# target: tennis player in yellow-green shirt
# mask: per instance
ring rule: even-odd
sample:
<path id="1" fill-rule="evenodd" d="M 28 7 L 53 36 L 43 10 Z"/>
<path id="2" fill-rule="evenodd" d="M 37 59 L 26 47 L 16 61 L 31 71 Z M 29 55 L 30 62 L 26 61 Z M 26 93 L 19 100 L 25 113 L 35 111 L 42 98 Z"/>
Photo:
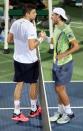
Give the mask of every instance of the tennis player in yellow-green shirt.
<path id="1" fill-rule="evenodd" d="M 66 90 L 66 86 L 71 79 L 72 75 L 73 68 L 73 64 L 72 53 L 76 52 L 79 48 L 78 42 L 77 41 L 74 35 L 72 30 L 69 25 L 66 24 L 66 22 L 68 19 L 66 15 L 66 13 L 64 9 L 58 7 L 53 9 L 52 19 L 54 26 L 55 26 L 53 35 L 54 49 L 53 66 L 52 73 L 53 71 L 53 79 L 55 82 L 55 90 L 57 94 L 58 98 L 58 109 L 53 116 L 50 117 L 50 121 L 55 121 L 59 124 L 63 124 L 67 123 L 75 116 L 72 110 L 71 109 L 70 104 L 69 97 Z M 44 37 L 45 37 L 45 32 L 43 33 L 42 31 L 41 36 Z M 47 39 L 48 40 L 49 40 L 48 36 Z"/>

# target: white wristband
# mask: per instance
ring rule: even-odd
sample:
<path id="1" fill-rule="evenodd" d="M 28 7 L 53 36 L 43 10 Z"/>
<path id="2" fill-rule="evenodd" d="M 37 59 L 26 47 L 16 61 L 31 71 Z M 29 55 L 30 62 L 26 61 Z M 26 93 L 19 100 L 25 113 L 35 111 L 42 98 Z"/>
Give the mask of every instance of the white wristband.
<path id="1" fill-rule="evenodd" d="M 51 43 L 51 37 L 46 36 L 46 39 L 45 40 L 49 43 Z"/>

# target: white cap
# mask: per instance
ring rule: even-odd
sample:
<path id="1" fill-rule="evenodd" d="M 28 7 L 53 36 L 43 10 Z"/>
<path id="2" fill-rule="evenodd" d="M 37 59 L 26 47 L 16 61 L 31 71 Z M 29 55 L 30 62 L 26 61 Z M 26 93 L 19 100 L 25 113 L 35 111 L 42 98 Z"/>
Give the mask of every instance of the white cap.
<path id="1" fill-rule="evenodd" d="M 53 9 L 53 13 L 55 13 L 62 16 L 65 20 L 69 20 L 68 19 L 66 15 L 65 10 L 62 8 L 57 7 Z"/>

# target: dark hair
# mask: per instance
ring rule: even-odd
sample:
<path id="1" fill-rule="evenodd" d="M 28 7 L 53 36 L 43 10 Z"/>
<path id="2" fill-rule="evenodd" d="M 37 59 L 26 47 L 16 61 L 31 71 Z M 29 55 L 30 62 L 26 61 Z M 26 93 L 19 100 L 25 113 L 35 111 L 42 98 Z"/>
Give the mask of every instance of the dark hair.
<path id="1" fill-rule="evenodd" d="M 67 25 L 70 24 L 71 20 L 70 16 L 67 15 L 68 20 L 66 20 L 61 16 L 60 15 L 61 20 L 65 22 Z"/>
<path id="2" fill-rule="evenodd" d="M 61 20 L 66 23 L 67 20 L 65 19 L 60 15 Z"/>
<path id="3" fill-rule="evenodd" d="M 28 4 L 26 5 L 25 5 L 21 8 L 23 8 L 23 15 L 27 14 L 25 13 L 30 13 L 32 11 L 30 10 L 36 9 L 36 6 L 32 4 Z"/>

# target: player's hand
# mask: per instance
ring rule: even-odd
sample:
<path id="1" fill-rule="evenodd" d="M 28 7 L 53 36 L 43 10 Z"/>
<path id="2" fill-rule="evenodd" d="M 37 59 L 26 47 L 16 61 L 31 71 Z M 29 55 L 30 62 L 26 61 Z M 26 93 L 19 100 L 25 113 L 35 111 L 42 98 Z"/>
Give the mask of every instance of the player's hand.
<path id="1" fill-rule="evenodd" d="M 38 37 L 37 39 L 39 42 L 39 44 L 43 42 L 45 40 L 41 37 Z"/>
<path id="2" fill-rule="evenodd" d="M 66 57 L 65 53 L 61 53 L 59 54 L 55 57 L 59 60 L 60 60 Z"/>
<path id="3" fill-rule="evenodd" d="M 45 32 L 43 31 L 42 30 L 39 34 L 39 38 L 40 36 L 44 41 L 46 38 L 47 37 Z"/>

